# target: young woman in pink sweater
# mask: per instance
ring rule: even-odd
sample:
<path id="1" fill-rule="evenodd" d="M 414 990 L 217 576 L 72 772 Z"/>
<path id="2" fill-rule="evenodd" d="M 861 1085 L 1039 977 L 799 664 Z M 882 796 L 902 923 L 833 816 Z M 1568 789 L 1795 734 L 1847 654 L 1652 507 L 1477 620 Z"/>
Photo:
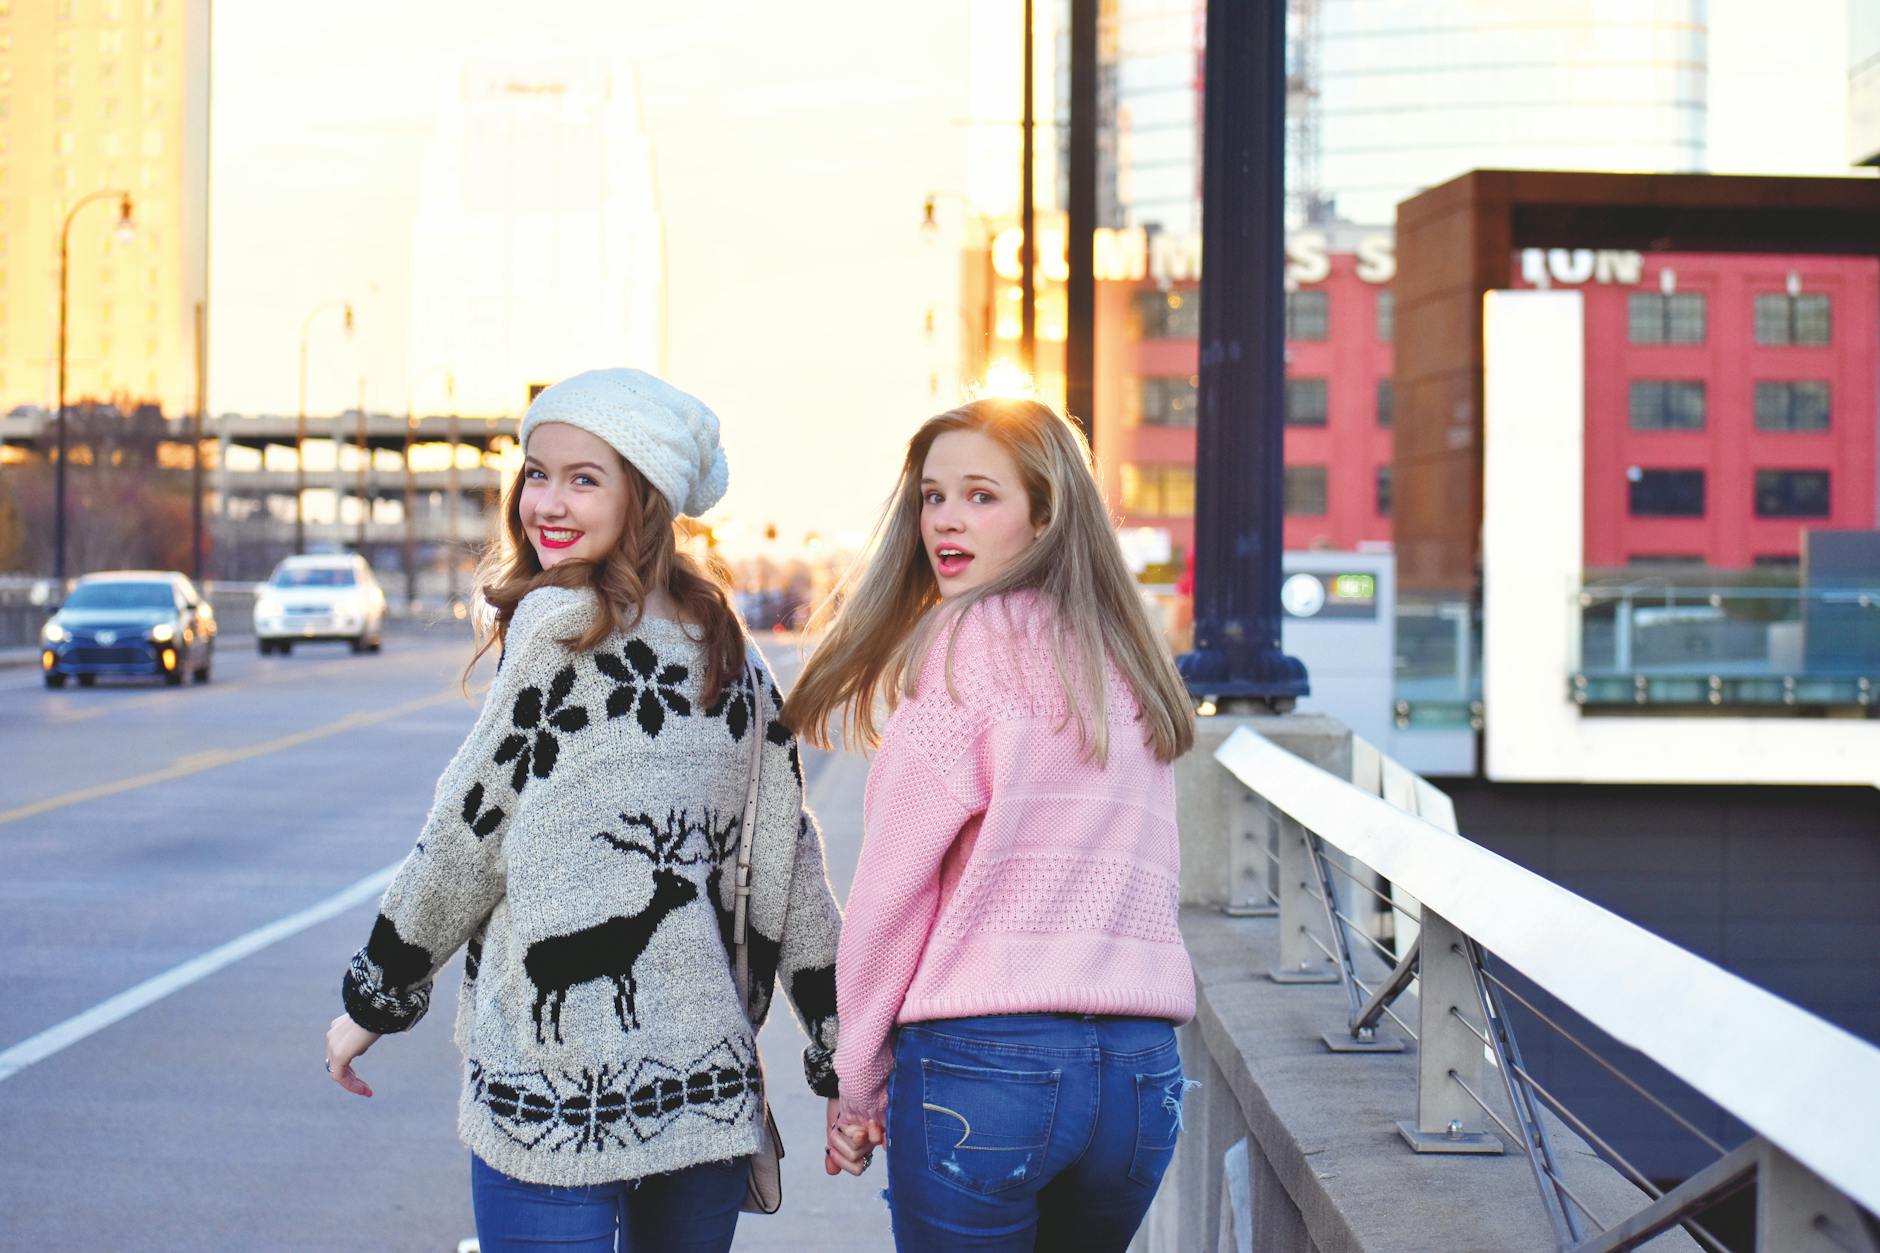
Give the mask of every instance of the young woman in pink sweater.
<path id="1" fill-rule="evenodd" d="M 885 1140 L 891 1213 L 898 1249 L 1123 1249 L 1140 1223 L 1172 1155 L 1187 1086 L 1172 1029 L 1194 1013 L 1193 974 L 1178 927 L 1178 852 L 1171 762 L 1193 744 L 1192 705 L 1124 562 L 1079 430 L 1063 416 L 1035 401 L 983 399 L 937 416 L 917 430 L 868 555 L 825 610 L 827 634 L 804 668 L 783 716 L 805 739 L 826 745 L 838 714 L 849 739 L 877 747 L 864 798 L 865 836 L 837 956 L 839 1117 L 831 1124 L 825 1168 L 860 1173 Z M 892 712 L 877 732 L 877 699 Z"/>

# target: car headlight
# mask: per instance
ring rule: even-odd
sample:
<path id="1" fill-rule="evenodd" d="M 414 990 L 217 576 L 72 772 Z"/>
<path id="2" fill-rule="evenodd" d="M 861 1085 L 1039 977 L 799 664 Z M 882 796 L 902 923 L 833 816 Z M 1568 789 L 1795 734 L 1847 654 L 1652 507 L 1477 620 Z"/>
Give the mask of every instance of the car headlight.
<path id="1" fill-rule="evenodd" d="M 174 624 L 170 623 L 159 623 L 152 628 L 150 634 L 152 641 L 159 643 L 171 642 L 175 638 L 176 632 Z"/>
<path id="2" fill-rule="evenodd" d="M 270 596 L 263 595 L 255 600 L 254 611 L 257 616 L 270 617 L 278 616 L 282 610 L 281 602 Z"/>
<path id="3" fill-rule="evenodd" d="M 43 641 L 48 644 L 58 644 L 70 638 L 69 632 L 56 622 L 48 622 L 43 631 Z"/>

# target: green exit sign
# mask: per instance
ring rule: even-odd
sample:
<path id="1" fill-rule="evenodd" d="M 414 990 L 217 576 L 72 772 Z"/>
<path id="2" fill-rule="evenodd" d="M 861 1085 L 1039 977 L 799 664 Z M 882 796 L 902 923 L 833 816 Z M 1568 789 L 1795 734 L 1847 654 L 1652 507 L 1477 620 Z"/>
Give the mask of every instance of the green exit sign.
<path id="1" fill-rule="evenodd" d="M 1346 573 L 1334 576 L 1331 582 L 1331 595 L 1334 600 L 1347 601 L 1374 601 L 1376 594 L 1376 577 L 1367 573 Z"/>

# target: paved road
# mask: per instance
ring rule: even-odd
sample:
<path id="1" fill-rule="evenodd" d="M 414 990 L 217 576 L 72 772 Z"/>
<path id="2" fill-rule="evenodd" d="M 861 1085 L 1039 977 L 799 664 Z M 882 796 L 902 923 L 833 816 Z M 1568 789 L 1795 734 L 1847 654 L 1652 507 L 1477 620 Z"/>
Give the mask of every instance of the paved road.
<path id="1" fill-rule="evenodd" d="M 304 647 L 288 658 L 260 658 L 240 640 L 218 657 L 215 682 L 178 689 L 106 681 L 92 689 L 45 690 L 32 669 L 0 670 L 0 1248 L 40 1250 L 450 1250 L 471 1231 L 466 1154 L 453 1135 L 459 1063 L 449 1037 L 457 974 L 442 976 L 432 1016 L 411 1035 L 383 1042 L 362 1064 L 378 1095 L 369 1102 L 345 1096 L 316 1067 L 344 961 L 370 928 L 377 875 L 403 858 L 427 808 L 436 776 L 475 718 L 456 686 L 467 643 L 455 627 L 392 634 L 382 655 L 355 657 L 340 647 Z M 737 1250 L 878 1249 L 890 1246 L 879 1178 L 828 1180 L 820 1171 L 821 1103 L 798 1082 L 800 1035 L 781 1012 L 763 1034 L 789 1154 L 783 1215 L 745 1218 Z M 812 752 L 804 763 L 841 897 L 859 849 L 860 760 Z M 793 648 L 769 650 L 786 683 L 796 666 Z M 142 990 L 127 1014 L 122 994 Z"/>

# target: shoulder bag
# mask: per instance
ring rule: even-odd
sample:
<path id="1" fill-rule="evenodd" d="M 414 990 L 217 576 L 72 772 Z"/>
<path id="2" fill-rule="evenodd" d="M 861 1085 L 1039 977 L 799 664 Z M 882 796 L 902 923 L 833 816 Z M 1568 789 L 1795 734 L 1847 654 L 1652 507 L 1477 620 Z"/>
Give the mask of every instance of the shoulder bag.
<path id="1" fill-rule="evenodd" d="M 744 1013 L 750 1014 L 749 965 L 746 940 L 751 889 L 752 859 L 762 755 L 766 734 L 757 670 L 747 657 L 744 676 L 752 697 L 749 735 L 752 745 L 747 791 L 740 829 L 735 875 L 733 932 L 735 981 Z M 750 1160 L 750 1171 L 741 1212 L 771 1214 L 778 1212 L 783 1201 L 780 1163 L 784 1150 L 768 1098 L 768 1082 L 762 1078 L 762 1057 L 757 1055 L 763 1115 L 757 1126 L 757 1147 Z"/>

